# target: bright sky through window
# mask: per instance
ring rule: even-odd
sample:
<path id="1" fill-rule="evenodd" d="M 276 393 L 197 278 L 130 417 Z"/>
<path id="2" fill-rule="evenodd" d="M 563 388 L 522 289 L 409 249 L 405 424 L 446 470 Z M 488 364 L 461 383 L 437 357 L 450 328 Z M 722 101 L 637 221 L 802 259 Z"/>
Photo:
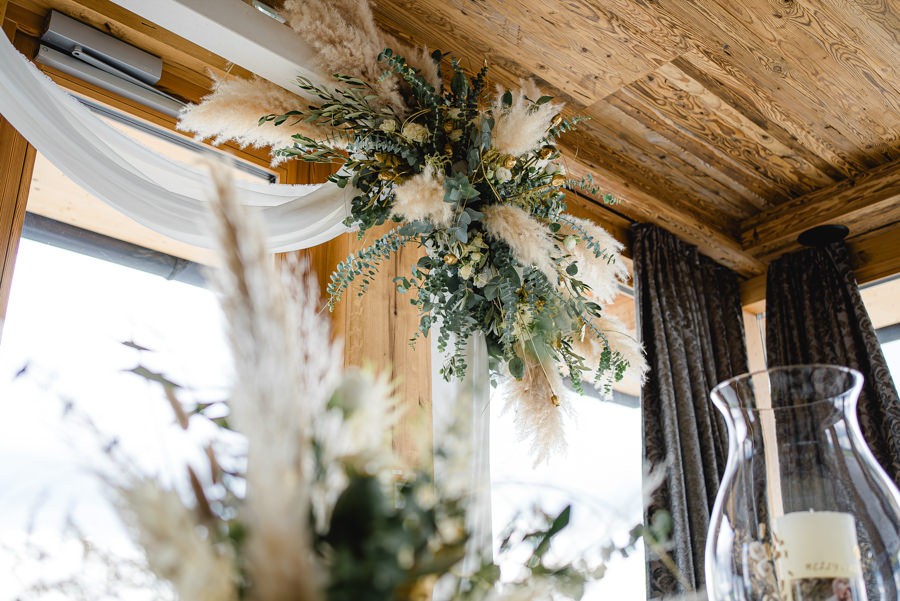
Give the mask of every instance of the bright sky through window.
<path id="1" fill-rule="evenodd" d="M 223 398 L 229 368 L 216 300 L 210 291 L 23 239 L 20 246 L 12 295 L 0 349 L 0 491 L 0 542 L 16 551 L 21 549 L 29 523 L 35 521 L 37 540 L 59 550 L 59 536 L 68 513 L 93 540 L 116 549 L 128 550 L 127 538 L 110 508 L 94 470 L 101 463 L 100 441 L 79 424 L 77 416 L 62 417 L 64 404 L 71 400 L 78 411 L 89 415 L 103 432 L 116 436 L 141 469 L 164 474 L 193 448 L 172 425 L 173 417 L 159 388 L 126 371 L 142 362 L 210 398 Z M 13 598 L 17 578 L 0 577 L 0 599 Z M 10 553 L 0 553 L 0 573 L 11 574 Z M 142 354 L 120 343 L 131 340 L 156 352 Z M 13 378 L 26 362 L 29 366 L 24 376 Z"/>

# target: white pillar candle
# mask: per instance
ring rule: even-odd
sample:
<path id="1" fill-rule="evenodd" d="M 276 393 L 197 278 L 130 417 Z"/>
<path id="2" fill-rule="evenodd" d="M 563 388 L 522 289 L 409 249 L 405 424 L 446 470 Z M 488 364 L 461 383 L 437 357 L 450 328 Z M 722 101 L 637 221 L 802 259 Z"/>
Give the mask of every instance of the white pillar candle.
<path id="1" fill-rule="evenodd" d="M 778 563 L 782 577 L 793 579 L 802 578 L 856 578 L 861 576 L 861 564 L 854 517 L 847 513 L 820 511 L 790 513 L 775 519 L 774 526 Z"/>

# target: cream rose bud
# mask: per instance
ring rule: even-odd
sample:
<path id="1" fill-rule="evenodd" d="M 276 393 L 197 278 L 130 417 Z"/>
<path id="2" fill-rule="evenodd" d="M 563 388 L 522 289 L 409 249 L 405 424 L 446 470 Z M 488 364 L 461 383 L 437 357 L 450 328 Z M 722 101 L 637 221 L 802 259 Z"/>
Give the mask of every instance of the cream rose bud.
<path id="1" fill-rule="evenodd" d="M 465 279 L 471 279 L 474 270 L 471 264 L 467 264 L 459 268 L 459 275 Z"/>
<path id="2" fill-rule="evenodd" d="M 569 235 L 564 238 L 563 244 L 567 250 L 570 251 L 574 250 L 577 245 L 578 241 L 577 237 L 573 235 Z"/>
<path id="3" fill-rule="evenodd" d="M 476 264 L 481 261 L 482 257 L 482 253 L 476 251 L 469 254 L 469 260 L 474 264 Z"/>
<path id="4" fill-rule="evenodd" d="M 379 127 L 380 130 L 385 132 L 390 133 L 395 131 L 397 125 L 395 120 L 391 119 L 387 119 L 381 123 Z"/>
<path id="5" fill-rule="evenodd" d="M 402 135 L 407 138 L 415 142 L 424 142 L 429 135 L 429 131 L 425 126 L 415 123 L 407 123 L 402 130 Z"/>
<path id="6" fill-rule="evenodd" d="M 474 280 L 474 284 L 479 287 L 483 287 L 487 285 L 491 279 L 489 274 L 483 271 L 478 274 Z"/>
<path id="7" fill-rule="evenodd" d="M 565 175 L 566 173 L 565 167 L 562 164 L 550 162 L 544 168 L 545 173 L 552 175 L 553 174 L 558 174 Z"/>
<path id="8" fill-rule="evenodd" d="M 498 182 L 503 183 L 508 181 L 512 178 L 512 174 L 510 170 L 505 167 L 498 167 L 495 171 L 495 177 Z"/>

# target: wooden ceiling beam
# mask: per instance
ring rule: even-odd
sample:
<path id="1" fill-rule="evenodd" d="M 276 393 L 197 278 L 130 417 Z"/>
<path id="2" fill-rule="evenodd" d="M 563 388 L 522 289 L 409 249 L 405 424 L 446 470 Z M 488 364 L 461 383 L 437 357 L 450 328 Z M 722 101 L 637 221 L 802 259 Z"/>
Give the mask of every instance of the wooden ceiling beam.
<path id="1" fill-rule="evenodd" d="M 564 162 L 570 177 L 579 178 L 592 175 L 605 192 L 609 193 L 622 201 L 614 207 L 616 211 L 635 221 L 655 223 L 689 243 L 695 245 L 701 253 L 732 269 L 742 276 L 750 277 L 763 273 L 765 269 L 764 263 L 755 258 L 743 249 L 738 241 L 716 229 L 691 214 L 677 211 L 653 196 L 636 187 L 631 181 L 614 172 L 598 169 L 579 160 L 568 157 Z"/>
<path id="2" fill-rule="evenodd" d="M 900 220 L 877 230 L 865 233 L 847 240 L 847 245 L 850 250 L 854 274 L 859 285 L 877 281 L 900 273 L 900 254 L 897 250 L 900 237 Z M 755 314 L 765 312 L 766 286 L 766 274 L 742 282 L 740 289 L 741 300 L 744 310 Z"/>
<path id="3" fill-rule="evenodd" d="M 796 238 L 802 232 L 813 227 L 830 223 L 841 223 L 851 228 L 851 236 L 861 234 L 900 220 L 900 158 L 856 176 L 798 197 L 752 217 L 742 224 L 741 239 L 744 250 L 761 260 L 767 261 L 789 250 L 797 247 Z"/>

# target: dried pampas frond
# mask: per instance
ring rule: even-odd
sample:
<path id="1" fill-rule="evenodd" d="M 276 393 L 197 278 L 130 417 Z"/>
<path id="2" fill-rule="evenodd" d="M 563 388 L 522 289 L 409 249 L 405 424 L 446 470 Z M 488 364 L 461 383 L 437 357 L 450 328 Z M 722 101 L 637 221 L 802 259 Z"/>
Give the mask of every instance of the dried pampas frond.
<path id="1" fill-rule="evenodd" d="M 277 127 L 270 122 L 259 125 L 259 118 L 267 114 L 276 113 L 282 114 L 291 110 L 308 108 L 308 102 L 302 98 L 269 81 L 256 77 L 248 79 L 230 77 L 214 80 L 213 92 L 202 99 L 200 103 L 186 107 L 181 114 L 178 126 L 180 130 L 192 133 L 202 139 L 212 139 L 212 143 L 218 145 L 231 140 L 244 147 L 249 146 L 259 148 L 270 146 L 275 149 L 293 146 L 292 135 L 297 134 L 322 139 L 330 133 L 315 125 L 303 122 L 293 123 L 292 119 Z"/>
<path id="2" fill-rule="evenodd" d="M 553 259 L 555 245 L 546 227 L 534 219 L 522 208 L 512 205 L 491 205 L 481 208 L 485 215 L 483 223 L 488 234 L 503 241 L 508 244 L 515 257 L 521 264 L 533 266 L 544 274 L 552 284 L 556 284 L 558 277 L 557 267 Z"/>
<path id="3" fill-rule="evenodd" d="M 285 0 L 283 13 L 289 25 L 307 41 L 316 52 L 316 66 L 321 73 L 352 75 L 370 84 L 383 102 L 402 115 L 407 111 L 406 106 L 398 90 L 398 80 L 394 77 L 382 78 L 383 70 L 374 59 L 386 46 L 385 36 L 376 25 L 368 0 Z"/>
<path id="4" fill-rule="evenodd" d="M 234 601 L 238 599 L 237 584 L 233 578 L 234 570 L 232 557 L 216 550 L 209 539 L 201 535 L 192 510 L 186 507 L 175 491 L 163 488 L 156 480 L 141 479 L 117 489 L 122 510 L 135 532 L 137 540 L 145 552 L 148 566 L 155 575 L 171 583 L 180 599 L 202 601 Z"/>
<path id="5" fill-rule="evenodd" d="M 442 84 L 442 80 L 439 73 L 438 66 L 433 59 L 427 46 L 421 47 L 417 47 L 411 46 L 391 35 L 385 34 L 387 46 L 396 50 L 396 53 L 404 57 L 409 65 L 419 70 L 420 73 L 428 83 L 438 90 Z"/>
<path id="6" fill-rule="evenodd" d="M 567 220 L 573 223 L 577 229 L 563 224 L 560 234 L 578 236 L 581 230 L 592 238 L 592 248 L 584 241 L 580 241 L 569 251 L 578 268 L 578 278 L 592 288 L 586 295 L 589 299 L 601 305 L 607 304 L 617 297 L 620 291 L 617 284 L 628 282 L 630 275 L 628 268 L 621 256 L 623 245 L 605 230 L 589 220 L 576 218 L 566 215 Z M 604 251 L 599 258 L 595 252 L 596 246 Z"/>
<path id="7" fill-rule="evenodd" d="M 525 359 L 524 376 L 519 380 L 511 377 L 507 378 L 499 389 L 505 412 L 514 411 L 514 423 L 520 440 L 527 443 L 531 450 L 535 466 L 548 460 L 552 455 L 564 453 L 567 447 L 564 431 L 564 421 L 566 416 L 572 414 L 572 406 L 563 399 L 566 390 L 558 371 L 553 365 L 544 365 L 536 358 L 530 356 Z"/>
<path id="8" fill-rule="evenodd" d="M 592 320 L 594 327 L 605 334 L 606 343 L 587 329 L 581 339 L 576 338 L 573 342 L 573 351 L 585 359 L 588 365 L 600 365 L 602 355 L 608 343 L 611 352 L 620 354 L 623 359 L 628 362 L 628 367 L 625 373 L 626 377 L 633 378 L 642 384 L 648 368 L 644 356 L 642 346 L 619 318 L 610 315 Z M 589 370 L 581 373 L 583 381 L 592 381 L 602 387 L 612 383 L 605 380 L 599 381 L 594 379 L 595 374 Z"/>
<path id="9" fill-rule="evenodd" d="M 445 193 L 443 179 L 443 175 L 435 170 L 429 163 L 422 172 L 410 178 L 401 184 L 394 187 L 395 199 L 393 207 L 393 213 L 408 221 L 427 220 L 440 227 L 446 227 L 449 223 L 453 216 L 453 205 L 444 201 Z"/>
<path id="10" fill-rule="evenodd" d="M 547 102 L 541 105 L 533 104 L 543 95 L 532 80 L 520 82 L 520 89 L 513 93 L 513 102 L 508 108 L 503 105 L 502 98 L 506 91 L 498 87 L 498 94 L 492 106 L 495 122 L 492 132 L 492 146 L 501 153 L 517 156 L 536 150 L 540 147 L 554 119 L 564 106 L 559 103 Z"/>
<path id="11" fill-rule="evenodd" d="M 247 439 L 246 497 L 241 518 L 250 531 L 244 546 L 255 598 L 274 601 L 317 598 L 317 582 L 309 541 L 308 512 L 309 502 L 307 481 L 313 479 L 303 453 L 310 435 L 311 412 L 325 405 L 338 380 L 340 359 L 330 341 L 327 321 L 317 319 L 318 292 L 307 272 L 306 281 L 286 290 L 283 281 L 294 281 L 284 273 L 279 274 L 266 247 L 261 225 L 254 215 L 239 203 L 223 169 L 213 169 L 217 200 L 213 205 L 217 248 L 224 267 L 216 272 L 215 283 L 222 297 L 221 302 L 233 354 L 235 381 L 230 405 L 232 423 Z"/>

